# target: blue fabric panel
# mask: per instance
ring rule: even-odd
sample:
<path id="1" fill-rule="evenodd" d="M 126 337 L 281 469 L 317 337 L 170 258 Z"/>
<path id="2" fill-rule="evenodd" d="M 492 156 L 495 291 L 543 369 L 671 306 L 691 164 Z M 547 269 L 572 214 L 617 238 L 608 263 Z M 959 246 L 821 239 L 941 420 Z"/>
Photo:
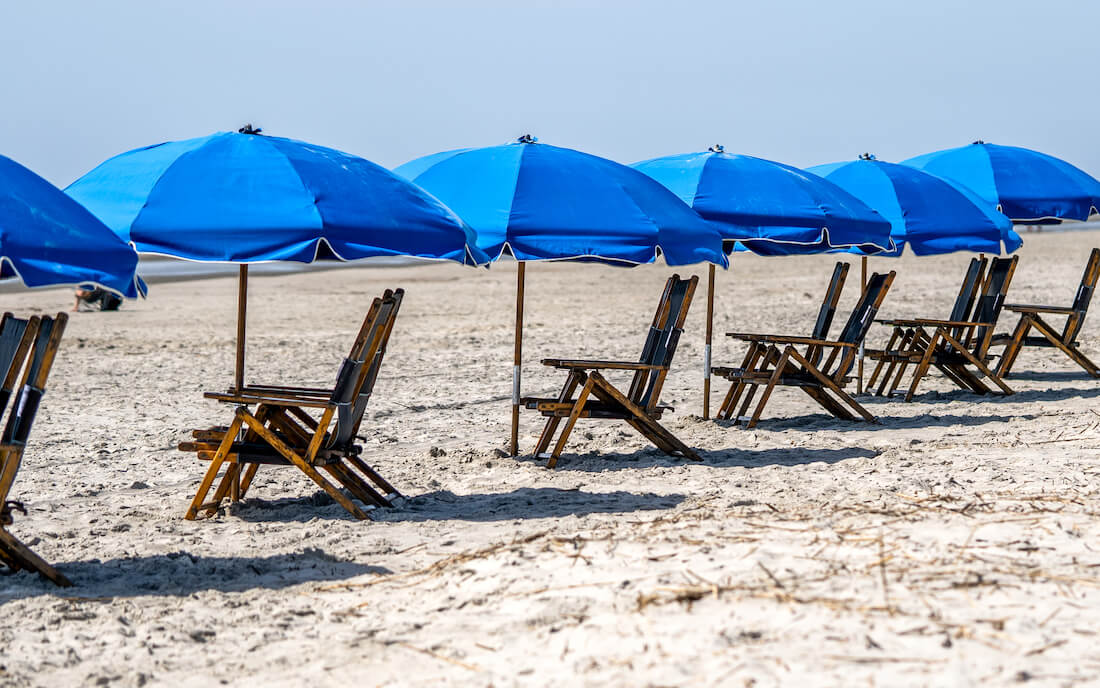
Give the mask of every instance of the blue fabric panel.
<path id="1" fill-rule="evenodd" d="M 972 192 L 917 168 L 874 160 L 860 160 L 811 168 L 812 172 L 819 173 L 876 209 L 892 223 L 892 239 L 899 249 L 883 255 L 899 255 L 906 244 L 918 256 L 957 251 L 1000 253 L 1003 240 L 1009 253 L 1016 250 L 1020 243 L 1010 220 Z"/>
<path id="2" fill-rule="evenodd" d="M 0 254 L 7 274 L 17 273 L 28 287 L 67 284 L 94 283 L 132 298 L 144 291 L 144 286 L 135 276 L 138 258 L 135 250 L 79 204 L 47 181 L 10 159 L 0 155 Z"/>
<path id="3" fill-rule="evenodd" d="M 109 219 L 116 233 L 130 239 L 140 251 L 166 254 L 193 260 L 243 262 L 284 260 L 302 262 L 333 258 L 348 260 L 383 255 L 406 255 L 482 264 L 489 258 L 476 248 L 473 231 L 451 210 L 419 188 L 382 167 L 340 151 L 283 138 L 235 133 L 220 133 L 206 137 L 134 150 L 108 160 L 69 187 L 69 192 L 96 214 Z"/>
<path id="4" fill-rule="evenodd" d="M 1078 168 L 1060 159 L 1024 148 L 977 142 L 971 145 L 929 153 L 903 162 L 942 177 L 957 185 L 968 187 L 988 203 L 999 206 L 1003 213 L 1018 223 L 1041 222 L 1058 222 L 1064 220 L 1085 220 L 1100 207 L 1100 182 Z"/>
<path id="5" fill-rule="evenodd" d="M 476 231 L 478 247 L 493 259 L 499 258 L 504 247 L 508 242 L 508 231 L 514 196 L 524 147 L 520 143 L 515 145 L 453 151 L 435 154 L 414 160 L 395 169 L 396 173 L 409 179 L 444 203 Z"/>
<path id="6" fill-rule="evenodd" d="M 691 197 L 694 210 L 717 226 L 727 242 L 740 241 L 742 246 L 763 254 L 778 255 L 821 252 L 840 247 L 865 246 L 872 250 L 890 248 L 890 223 L 871 208 L 842 189 L 818 176 L 787 165 L 750 156 L 711 152 L 671 156 L 638 163 L 635 167 L 668 186 L 682 198 Z"/>
<path id="7" fill-rule="evenodd" d="M 402 175 L 420 170 L 413 180 L 454 210 L 477 231 L 480 246 L 495 258 L 506 245 L 518 260 L 552 260 L 581 259 L 617 264 L 650 263 L 660 254 L 670 266 L 705 261 L 726 265 L 718 231 L 660 184 L 640 172 L 614 162 L 573 150 L 540 143 L 517 143 L 428 157 L 396 168 Z"/>

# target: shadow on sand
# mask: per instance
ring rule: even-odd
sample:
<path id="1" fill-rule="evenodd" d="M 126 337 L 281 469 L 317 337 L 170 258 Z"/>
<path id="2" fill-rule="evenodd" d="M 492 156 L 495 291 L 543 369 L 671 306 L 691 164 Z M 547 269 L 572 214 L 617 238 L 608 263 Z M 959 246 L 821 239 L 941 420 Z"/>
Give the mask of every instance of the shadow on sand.
<path id="1" fill-rule="evenodd" d="M 598 513 L 626 513 L 674 508 L 685 499 L 684 495 L 675 494 L 635 493 L 623 491 L 605 492 L 585 492 L 580 489 L 545 488 L 520 488 L 510 492 L 458 495 L 446 490 L 411 496 L 399 507 L 394 509 L 377 509 L 371 512 L 372 520 L 390 522 L 442 521 L 447 520 L 479 522 L 547 518 Z M 244 520 L 268 522 L 306 521 L 318 518 L 355 521 L 356 520 L 322 491 L 300 498 L 282 498 L 270 500 L 248 499 L 235 506 L 232 515 Z"/>
<path id="2" fill-rule="evenodd" d="M 554 470 L 559 471 L 601 472 L 657 467 L 699 466 L 713 468 L 781 466 L 794 466 L 820 462 L 831 464 L 850 459 L 875 457 L 878 451 L 856 447 L 824 448 L 791 447 L 787 448 L 751 449 L 732 448 L 713 450 L 696 449 L 704 461 L 696 462 L 670 456 L 655 448 L 650 447 L 629 453 L 589 452 L 582 454 L 563 454 Z M 545 463 L 545 459 L 528 455 L 517 457 L 518 461 Z"/>
<path id="3" fill-rule="evenodd" d="M 386 568 L 338 559 L 318 548 L 306 548 L 300 552 L 260 557 L 215 557 L 199 556 L 183 551 L 166 554 L 122 558 L 106 560 L 92 559 L 73 562 L 54 562 L 58 569 L 73 581 L 72 597 L 130 597 L 150 595 L 184 596 L 203 591 L 238 592 L 256 588 L 279 589 L 310 582 L 345 580 L 368 573 L 387 574 L 392 572 Z M 0 578 L 0 601 L 44 594 L 71 595 L 34 574 L 23 572 Z"/>

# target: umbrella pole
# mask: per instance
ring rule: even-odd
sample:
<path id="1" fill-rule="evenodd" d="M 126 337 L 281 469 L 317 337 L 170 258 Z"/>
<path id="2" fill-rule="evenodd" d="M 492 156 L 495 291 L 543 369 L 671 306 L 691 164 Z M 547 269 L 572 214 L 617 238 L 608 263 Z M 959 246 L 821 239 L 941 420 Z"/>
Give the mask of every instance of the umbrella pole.
<path id="1" fill-rule="evenodd" d="M 525 261 L 518 261 L 514 357 L 512 395 L 512 410 L 511 429 L 510 452 L 512 456 L 518 456 L 518 439 L 520 404 L 522 346 L 524 298 L 525 280 Z"/>
<path id="2" fill-rule="evenodd" d="M 861 339 L 859 349 L 857 383 L 857 395 L 863 394 L 864 361 L 865 349 L 864 340 Z M 867 256 L 861 256 L 861 294 L 867 288 L 868 270 L 868 260 Z"/>
<path id="3" fill-rule="evenodd" d="M 235 381 L 234 390 L 239 393 L 243 387 L 245 356 L 246 314 L 248 275 L 248 264 L 241 264 L 239 270 L 238 306 L 237 323 Z"/>
<path id="4" fill-rule="evenodd" d="M 713 325 L 713 311 L 716 267 L 713 263 L 709 265 L 707 313 L 704 354 L 703 415 L 704 420 L 709 419 L 710 392 L 711 386 L 711 360 Z"/>

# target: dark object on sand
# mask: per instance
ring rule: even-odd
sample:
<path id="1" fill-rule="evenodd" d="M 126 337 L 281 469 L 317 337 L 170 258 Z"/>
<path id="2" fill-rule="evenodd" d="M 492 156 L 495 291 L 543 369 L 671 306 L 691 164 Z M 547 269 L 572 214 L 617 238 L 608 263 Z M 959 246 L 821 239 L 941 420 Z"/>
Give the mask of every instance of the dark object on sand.
<path id="1" fill-rule="evenodd" d="M 678 439 L 658 422 L 664 411 L 674 410 L 669 406 L 659 404 L 660 393 L 671 364 L 698 281 L 698 276 L 685 280 L 674 274 L 667 282 L 638 362 L 555 359 L 543 359 L 542 364 L 568 371 L 567 379 L 558 398 L 524 398 L 521 403 L 528 408 L 539 411 L 547 420 L 535 451 L 536 456 L 549 459 L 547 467 L 554 467 L 577 420 L 583 418 L 624 420 L 664 452 L 694 460 L 701 460 L 697 453 Z M 601 372 L 607 370 L 633 371 L 634 375 L 628 392 L 624 394 L 609 382 Z M 566 422 L 552 451 L 546 453 L 563 417 Z"/>
<path id="2" fill-rule="evenodd" d="M 997 321 L 1018 260 L 1017 255 L 1010 258 L 994 258 L 984 279 L 979 297 L 970 316 L 957 321 L 928 319 L 896 320 L 892 323 L 915 329 L 915 334 L 907 348 L 897 352 L 897 356 L 916 366 L 905 401 L 912 401 L 920 382 L 933 365 L 961 389 L 983 395 L 997 392 L 983 378 L 997 387 L 1002 395 L 1011 395 L 1015 391 L 987 365 L 991 357 L 989 351 Z"/>
<path id="3" fill-rule="evenodd" d="M 1020 350 L 1025 347 L 1037 347 L 1054 348 L 1061 351 L 1093 377 L 1100 377 L 1100 369 L 1079 350 L 1076 338 L 1082 328 L 1100 273 L 1100 249 L 1093 248 L 1073 303 L 1068 307 L 1010 304 L 1004 306 L 1007 310 L 1020 314 L 1021 318 L 1012 334 L 994 335 L 991 346 L 1005 345 L 997 370 L 999 376 L 1008 377 Z M 1065 326 L 1060 333 L 1044 319 L 1043 315 L 1066 316 Z M 1042 336 L 1027 336 L 1032 328 Z"/>
<path id="4" fill-rule="evenodd" d="M 231 425 L 192 431 L 195 441 L 180 443 L 179 450 L 197 453 L 198 459 L 211 461 L 185 517 L 193 521 L 201 510 L 212 516 L 226 497 L 236 502 L 244 497 L 260 465 L 295 465 L 357 519 L 365 519 L 370 508 L 393 506 L 402 495 L 359 456 L 363 447 L 356 443 L 360 425 L 380 368 L 404 292 L 387 290 L 373 301 L 349 355 L 343 363 L 333 389 L 251 385 L 225 393 L 207 393 L 205 397 L 238 405 Z M 322 474 L 326 471 L 336 482 L 367 507 L 364 511 Z M 228 464 L 211 501 L 204 501 L 223 464 Z M 310 414 L 310 410 L 320 414 L 319 419 Z"/>
<path id="5" fill-rule="evenodd" d="M 746 422 L 746 428 L 753 428 L 759 421 L 765 406 L 776 386 L 795 387 L 801 389 L 835 417 L 852 421 L 859 420 L 856 414 L 869 422 L 876 422 L 876 418 L 843 389 L 851 380 L 859 349 L 895 277 L 895 272 L 872 274 L 838 339 L 833 341 L 826 338 L 728 333 L 731 337 L 750 340 L 750 347 L 740 368 L 715 368 L 713 372 L 733 383 L 718 413 L 718 419 L 732 419 L 735 423 Z M 745 415 L 756 391 L 762 386 L 763 392 L 753 414 Z"/>
<path id="6" fill-rule="evenodd" d="M 867 350 L 866 355 L 877 363 L 867 383 L 867 390 L 874 388 L 876 381 L 881 381 L 876 392 L 879 396 L 892 396 L 900 384 L 909 365 L 917 365 L 928 342 L 928 334 L 919 324 L 921 320 L 905 319 L 889 319 L 876 321 L 893 328 L 890 338 L 882 350 Z M 947 318 L 950 322 L 965 322 L 969 317 L 982 286 L 988 261 L 984 256 L 972 258 L 955 302 Z"/>
<path id="7" fill-rule="evenodd" d="M 102 311 L 114 311 L 118 310 L 122 302 L 122 298 L 110 291 L 96 286 L 81 286 L 76 289 L 75 294 L 77 300 L 76 307 L 82 303 Z"/>
<path id="8" fill-rule="evenodd" d="M 0 388 L 0 414 L 7 413 L 6 425 L 0 440 L 0 562 L 12 573 L 22 570 L 35 571 L 59 586 L 66 587 L 73 585 L 70 581 L 7 531 L 5 527 L 12 524 L 15 510 L 26 514 L 25 506 L 20 502 L 7 500 L 20 465 L 27 441 L 68 317 L 62 313 L 53 318 L 35 316 L 25 321 L 7 312 L 0 323 L 0 372 L 4 376 Z"/>

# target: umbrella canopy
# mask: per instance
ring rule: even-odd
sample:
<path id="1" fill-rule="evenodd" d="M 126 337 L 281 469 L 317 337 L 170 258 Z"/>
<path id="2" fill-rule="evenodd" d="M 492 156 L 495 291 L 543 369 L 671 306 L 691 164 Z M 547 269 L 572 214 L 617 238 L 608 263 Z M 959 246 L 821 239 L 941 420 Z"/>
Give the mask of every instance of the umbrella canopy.
<path id="1" fill-rule="evenodd" d="M 386 169 L 357 156 L 295 140 L 262 135 L 249 124 L 238 131 L 140 148 L 107 160 L 65 189 L 140 251 L 199 261 L 240 262 L 235 390 L 243 389 L 248 263 L 267 261 L 312 262 L 319 259 L 352 260 L 380 256 L 403 256 L 454 261 L 472 265 L 488 263 L 488 257 L 476 247 L 473 231 L 441 202 Z"/>
<path id="2" fill-rule="evenodd" d="M 1030 149 L 976 142 L 971 145 L 929 153 L 902 162 L 966 187 L 990 205 L 995 207 L 1017 223 L 1043 224 L 1072 220 L 1085 220 L 1100 207 L 1100 182 L 1078 168 L 1060 159 Z"/>
<path id="3" fill-rule="evenodd" d="M 394 169 L 444 202 L 476 230 L 478 245 L 495 259 L 508 252 L 520 261 L 536 260 L 593 259 L 608 263 L 633 264 L 650 263 L 660 254 L 670 266 L 707 261 L 725 266 L 718 231 L 651 178 L 619 163 L 571 149 L 537 143 L 534 137 L 526 136 L 513 143 L 494 147 L 448 151 L 424 157 Z"/>
<path id="4" fill-rule="evenodd" d="M 248 126 L 237 133 L 223 132 L 204 137 L 140 148 L 109 159 L 70 185 L 66 191 L 142 252 L 170 255 L 190 260 L 232 262 L 291 261 L 308 263 L 321 258 L 351 260 L 377 256 L 410 256 L 483 265 L 489 258 L 476 248 L 472 230 L 439 201 L 384 168 L 354 155 L 290 139 L 260 135 Z"/>
<path id="5" fill-rule="evenodd" d="M 633 167 L 663 184 L 704 217 L 718 226 L 728 247 L 734 240 L 756 253 L 771 255 L 817 253 L 839 248 L 860 247 L 869 252 L 890 250 L 890 223 L 852 194 L 817 176 L 788 165 L 750 156 L 725 153 L 722 146 L 714 146 L 709 151 L 669 156 L 637 163 Z"/>
<path id="6" fill-rule="evenodd" d="M 812 167 L 807 170 L 836 184 L 878 211 L 890 221 L 892 238 L 897 247 L 895 251 L 883 254 L 898 256 L 907 244 L 916 255 L 929 255 L 963 251 L 1000 254 L 1003 242 L 1005 252 L 1010 253 L 1018 249 L 1023 240 L 1013 230 L 1012 221 L 963 187 L 953 185 L 938 177 L 913 167 L 880 161 L 868 154 L 858 160 L 834 163 Z"/>
<path id="7" fill-rule="evenodd" d="M 719 232 L 661 184 L 631 168 L 609 160 L 567 148 L 538 144 L 536 138 L 527 134 L 513 143 L 492 147 L 453 150 L 419 158 L 397 168 L 396 172 L 420 185 L 447 204 L 477 230 L 478 245 L 497 260 L 508 252 L 520 261 L 517 276 L 516 330 L 513 369 L 511 453 L 517 455 L 521 376 L 525 260 L 585 260 L 626 266 L 653 262 L 661 255 L 669 266 L 701 262 L 727 265 Z"/>
<path id="8" fill-rule="evenodd" d="M 0 156 L 0 277 L 18 276 L 28 287 L 55 285 L 93 284 L 132 298 L 144 293 L 144 285 L 136 275 L 138 256 L 134 249 L 112 232 L 91 213 L 44 179 L 7 157 Z"/>

